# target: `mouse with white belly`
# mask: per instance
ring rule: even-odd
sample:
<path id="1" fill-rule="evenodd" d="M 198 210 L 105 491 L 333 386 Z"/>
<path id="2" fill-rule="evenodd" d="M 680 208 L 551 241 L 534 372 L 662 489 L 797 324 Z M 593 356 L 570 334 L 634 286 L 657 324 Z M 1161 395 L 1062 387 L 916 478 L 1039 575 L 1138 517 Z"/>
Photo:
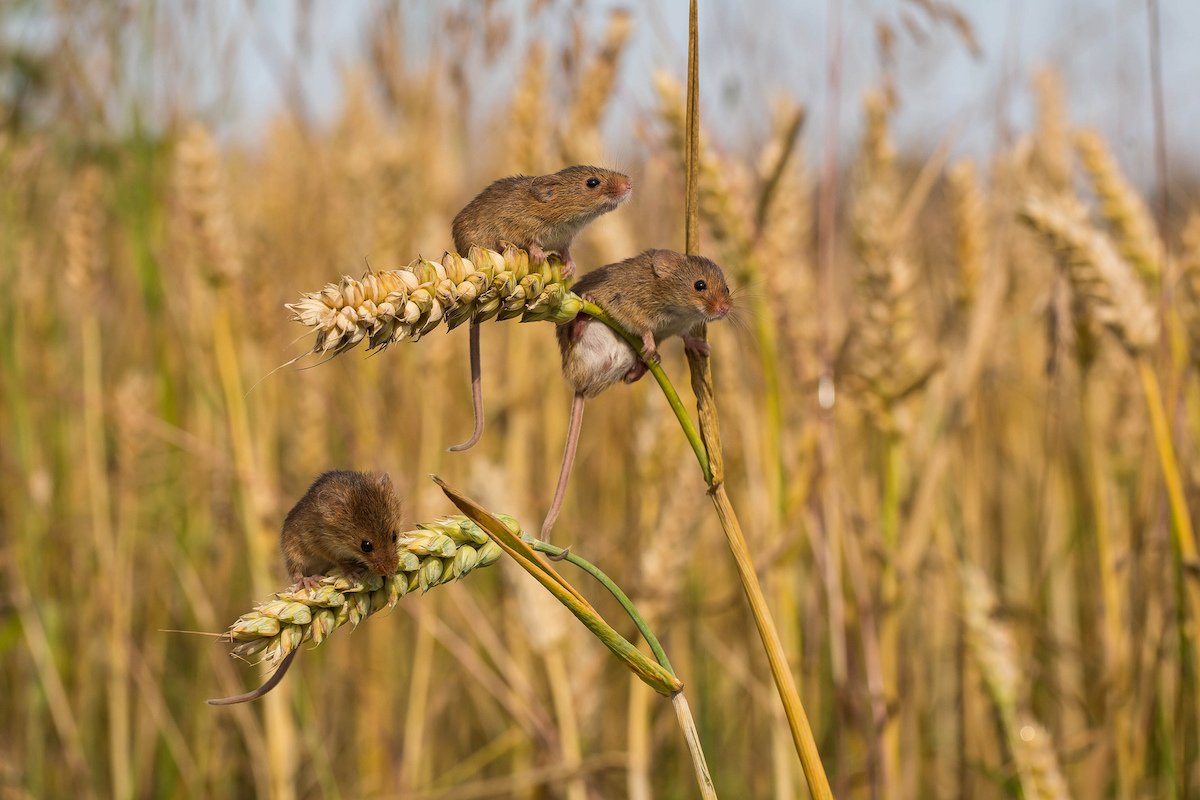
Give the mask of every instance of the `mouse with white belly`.
<path id="1" fill-rule="evenodd" d="M 708 355 L 708 342 L 692 334 L 701 324 L 722 319 L 732 310 L 731 293 L 721 268 L 708 258 L 658 248 L 590 272 L 573 287 L 574 292 L 601 307 L 621 327 L 642 340 L 640 353 L 607 325 L 584 314 L 557 328 L 564 376 L 574 390 L 566 445 L 554 497 L 541 530 L 541 538 L 546 539 L 560 511 L 578 443 L 585 401 L 618 382 L 633 383 L 647 372 L 647 361 L 659 361 L 658 344 L 674 335 L 682 337 L 686 349 Z"/>

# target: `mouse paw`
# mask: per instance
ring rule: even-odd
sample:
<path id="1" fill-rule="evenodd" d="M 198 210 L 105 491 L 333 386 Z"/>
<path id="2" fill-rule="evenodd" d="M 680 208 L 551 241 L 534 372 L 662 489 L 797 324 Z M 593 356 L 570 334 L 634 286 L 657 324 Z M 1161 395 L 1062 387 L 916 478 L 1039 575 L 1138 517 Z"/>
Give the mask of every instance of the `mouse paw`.
<path id="1" fill-rule="evenodd" d="M 541 245 L 534 243 L 529 247 L 528 252 L 530 257 L 530 261 L 533 266 L 540 267 L 546 262 L 547 258 L 546 252 Z"/>
<path id="2" fill-rule="evenodd" d="M 297 589 L 314 591 L 318 589 L 320 583 L 327 576 L 321 575 L 306 576 L 296 575 L 293 578 Z"/>
<path id="3" fill-rule="evenodd" d="M 702 356 L 709 356 L 711 352 L 711 348 L 708 342 L 704 338 L 689 336 L 684 336 L 683 339 L 686 352 Z"/>
<path id="4" fill-rule="evenodd" d="M 653 363 L 657 364 L 661 361 L 661 357 L 658 352 L 655 340 L 651 331 L 645 331 L 642 336 L 643 347 L 641 353 L 643 360 L 648 364 Z"/>
<path id="5" fill-rule="evenodd" d="M 638 381 L 645 375 L 648 370 L 647 364 L 640 361 L 624 375 L 623 380 L 626 384 L 631 384 Z"/>

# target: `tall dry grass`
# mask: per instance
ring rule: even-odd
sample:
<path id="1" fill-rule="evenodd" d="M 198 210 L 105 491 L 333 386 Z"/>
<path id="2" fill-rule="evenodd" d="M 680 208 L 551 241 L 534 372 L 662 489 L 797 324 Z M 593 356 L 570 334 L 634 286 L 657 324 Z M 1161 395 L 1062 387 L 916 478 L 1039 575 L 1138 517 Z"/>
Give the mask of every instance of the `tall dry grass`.
<path id="1" fill-rule="evenodd" d="M 686 797 L 693 794 L 689 757 L 668 710 L 509 562 L 402 605 L 299 659 L 284 684 L 261 705 L 214 711 L 203 698 L 237 693 L 260 679 L 211 639 L 168 630 L 220 631 L 285 578 L 275 545 L 282 516 L 318 471 L 338 467 L 390 471 L 414 521 L 452 512 L 426 476 L 431 471 L 529 526 L 547 509 L 570 405 L 549 324 L 486 323 L 489 433 L 467 456 L 443 451 L 470 419 L 465 333 L 438 331 L 370 357 L 355 350 L 312 369 L 271 370 L 310 346 L 282 306 L 333 279 L 442 255 L 454 211 L 492 177 L 620 152 L 637 188 L 631 205 L 589 227 L 573 253 L 583 269 L 649 246 L 681 246 L 683 90 L 663 81 L 658 105 L 632 111 L 642 136 L 616 147 L 603 126 L 626 73 L 619 70 L 632 19 L 619 13 L 594 32 L 525 47 L 495 8 L 481 29 L 450 14 L 443 24 L 468 55 L 411 60 L 399 49 L 403 12 L 380 14 L 365 65 L 346 71 L 346 104 L 329 126 L 281 115 L 253 142 L 221 146 L 198 115 L 184 115 L 161 133 L 93 123 L 70 104 L 0 136 L 0 465 L 0 796 Z M 701 248 L 723 262 L 741 289 L 742 326 L 711 325 L 728 490 L 739 511 L 837 796 L 1196 796 L 1200 790 L 1200 566 L 1195 562 L 1200 420 L 1200 223 L 1171 219 L 1166 242 L 1100 136 L 1075 130 L 1061 110 L 1065 88 L 1048 72 L 1035 80 L 1039 121 L 1009 146 L 973 163 L 912 162 L 891 145 L 890 118 L 904 112 L 904 86 L 864 98 L 865 136 L 838 184 L 845 200 L 831 335 L 836 358 L 836 462 L 819 460 L 812 176 L 799 102 L 781 104 L 754 150 L 705 134 L 700 159 Z M 718 523 L 702 502 L 705 485 L 656 388 L 647 380 L 592 402 L 558 533 L 635 597 L 686 686 L 718 792 L 727 797 L 802 797 L 804 781 Z M 479 96 L 470 76 L 510 52 L 521 61 L 509 94 Z M 605 592 L 580 580 L 590 601 L 630 639 L 635 633 Z M 664 366 L 682 389 L 685 361 L 668 346 Z"/>

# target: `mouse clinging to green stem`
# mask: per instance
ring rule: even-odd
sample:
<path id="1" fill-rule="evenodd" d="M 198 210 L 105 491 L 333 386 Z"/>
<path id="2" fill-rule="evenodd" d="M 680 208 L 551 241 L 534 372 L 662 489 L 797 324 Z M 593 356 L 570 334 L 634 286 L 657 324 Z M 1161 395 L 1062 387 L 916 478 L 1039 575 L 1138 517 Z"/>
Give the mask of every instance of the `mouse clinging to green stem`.
<path id="1" fill-rule="evenodd" d="M 619 325 L 642 340 L 640 354 L 607 325 L 582 313 L 557 329 L 564 376 L 574 390 L 566 444 L 554 497 L 540 532 L 546 540 L 561 508 L 577 447 L 585 402 L 619 381 L 633 383 L 646 373 L 648 361 L 659 361 L 657 344 L 673 336 L 681 336 L 687 349 L 707 356 L 710 348 L 705 340 L 694 335 L 700 324 L 724 318 L 732 308 L 731 293 L 721 268 L 708 258 L 653 248 L 626 260 L 592 270 L 572 288 L 585 299 L 598 305 Z"/>

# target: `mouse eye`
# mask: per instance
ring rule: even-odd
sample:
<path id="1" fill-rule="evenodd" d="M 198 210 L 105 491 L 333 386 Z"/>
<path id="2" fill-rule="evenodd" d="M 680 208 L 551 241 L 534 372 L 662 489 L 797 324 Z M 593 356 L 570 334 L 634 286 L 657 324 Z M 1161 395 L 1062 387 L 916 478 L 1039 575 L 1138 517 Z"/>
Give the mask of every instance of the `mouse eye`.
<path id="1" fill-rule="evenodd" d="M 372 552 L 374 548 L 372 542 L 368 540 L 363 540 L 361 543 L 361 550 L 365 553 Z"/>
<path id="2" fill-rule="evenodd" d="M 600 185 L 601 180 L 595 177 L 591 177 L 586 182 L 586 186 L 589 188 L 595 188 Z"/>
<path id="3" fill-rule="evenodd" d="M 694 285 L 695 290 L 703 292 L 707 289 L 707 283 L 703 280 L 697 280 Z"/>
<path id="4" fill-rule="evenodd" d="M 391 536 L 391 541 L 395 544 L 398 540 L 398 533 L 394 531 L 392 531 Z"/>

